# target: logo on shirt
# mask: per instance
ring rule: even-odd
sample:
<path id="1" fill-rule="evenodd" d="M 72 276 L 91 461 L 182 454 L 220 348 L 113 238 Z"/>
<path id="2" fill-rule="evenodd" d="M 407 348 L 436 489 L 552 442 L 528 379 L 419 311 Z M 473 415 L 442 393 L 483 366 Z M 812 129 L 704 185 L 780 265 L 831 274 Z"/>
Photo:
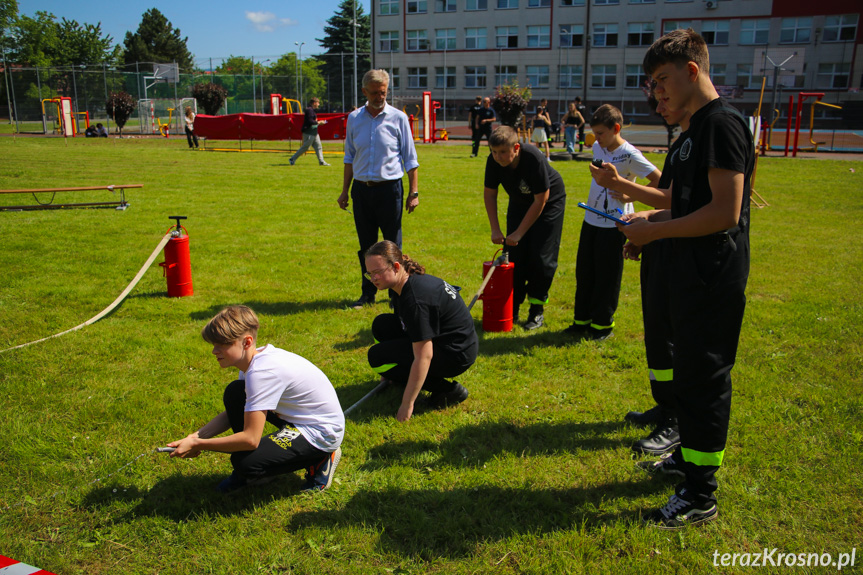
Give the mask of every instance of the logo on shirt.
<path id="1" fill-rule="evenodd" d="M 670 165 L 674 167 L 675 162 L 680 151 L 680 148 L 676 148 L 672 153 L 670 160 Z"/>
<path id="2" fill-rule="evenodd" d="M 451 299 L 455 300 L 457 296 L 457 293 L 455 289 L 449 284 L 445 281 L 443 281 L 444 286 L 444 290 L 448 293 L 451 298 Z"/>
<path id="3" fill-rule="evenodd" d="M 691 138 L 687 138 L 682 145 L 680 149 L 680 154 L 679 156 L 681 161 L 686 161 L 689 157 L 691 153 L 693 144 Z"/>
<path id="4" fill-rule="evenodd" d="M 520 180 L 519 185 L 519 191 L 523 194 L 531 194 L 531 191 L 529 186 L 524 180 Z"/>

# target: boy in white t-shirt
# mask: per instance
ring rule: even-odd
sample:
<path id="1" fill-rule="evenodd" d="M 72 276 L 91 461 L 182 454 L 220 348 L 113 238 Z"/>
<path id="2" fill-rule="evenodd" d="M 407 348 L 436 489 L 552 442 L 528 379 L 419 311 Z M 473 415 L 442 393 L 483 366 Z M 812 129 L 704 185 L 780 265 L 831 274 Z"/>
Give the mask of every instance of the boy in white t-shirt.
<path id="1" fill-rule="evenodd" d="M 576 263 L 576 287 L 573 324 L 564 332 L 588 339 L 601 340 L 611 336 L 614 325 L 613 317 L 618 304 L 623 265 L 623 247 L 626 238 L 616 227 L 614 221 L 585 210 L 585 217 L 581 230 Z M 660 177 L 660 171 L 635 148 L 620 136 L 623 119 L 622 113 L 614 106 L 606 104 L 598 108 L 590 120 L 590 124 L 596 138 L 593 148 L 594 160 L 600 159 L 604 165 L 613 164 L 621 177 L 633 181 L 637 177 L 648 178 L 650 186 L 655 187 Z M 630 198 L 615 199 L 609 190 L 592 181 L 587 205 L 606 213 L 618 216 L 634 212 Z"/>
<path id="2" fill-rule="evenodd" d="M 247 306 L 230 306 L 217 314 L 202 330 L 202 338 L 213 345 L 213 352 L 221 368 L 235 367 L 239 369 L 239 378 L 226 386 L 223 398 L 225 410 L 200 429 L 183 439 L 167 444 L 175 449 L 171 456 L 184 458 L 195 457 L 203 450 L 231 453 L 232 475 L 219 484 L 218 489 L 225 493 L 300 469 L 307 469 L 305 490 L 322 490 L 329 487 L 341 456 L 340 446 L 345 432 L 345 419 L 334 388 L 324 373 L 309 361 L 297 355 L 270 345 L 258 348 L 256 342 L 259 323 L 256 314 Z M 262 437 L 266 421 L 277 427 L 277 431 Z M 231 428 L 233 435 L 215 437 Z"/>

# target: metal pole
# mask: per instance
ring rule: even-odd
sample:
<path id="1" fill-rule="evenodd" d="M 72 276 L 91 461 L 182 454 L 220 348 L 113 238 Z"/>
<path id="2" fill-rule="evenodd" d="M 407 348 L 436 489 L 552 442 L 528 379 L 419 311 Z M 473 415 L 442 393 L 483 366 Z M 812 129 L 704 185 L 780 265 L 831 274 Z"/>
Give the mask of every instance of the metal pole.
<path id="1" fill-rule="evenodd" d="M 252 93 L 253 109 L 253 113 L 256 113 L 256 106 L 255 85 L 254 62 L 254 58 L 252 55 L 251 59 L 252 65 Z"/>
<path id="2" fill-rule="evenodd" d="M 346 110 L 344 90 L 344 66 L 343 57 L 344 53 L 340 51 L 341 69 L 340 83 L 341 85 L 341 99 L 342 111 L 345 112 Z"/>
<path id="3" fill-rule="evenodd" d="M 299 95 L 299 78 L 298 63 L 299 61 L 295 54 L 295 92 L 298 101 L 301 101 Z"/>
<path id="4" fill-rule="evenodd" d="M 447 94 L 448 75 L 447 70 L 447 49 L 446 40 L 445 38 L 444 51 L 444 64 L 443 68 L 444 76 L 444 80 L 443 113 L 443 124 L 445 130 L 446 128 L 446 116 Z"/>
<path id="5" fill-rule="evenodd" d="M 103 81 L 105 92 L 105 97 L 106 103 L 108 98 L 107 76 L 106 69 L 106 63 L 103 63 Z M 107 114 L 107 108 L 106 111 L 106 128 L 110 134 L 110 118 Z"/>
<path id="6" fill-rule="evenodd" d="M 356 6 L 357 0 L 353 0 L 353 5 L 353 64 L 353 106 L 358 108 L 357 87 L 357 43 L 357 25 Z"/>
<path id="7" fill-rule="evenodd" d="M 13 106 L 10 100 L 11 94 L 9 82 L 9 78 L 11 77 L 11 71 L 8 70 L 8 65 L 6 59 L 6 52 L 4 47 L 3 51 L 4 71 L 4 79 L 7 91 L 7 104 L 9 108 L 10 112 L 9 119 L 9 124 L 12 124 L 12 117 Z M 17 110 L 15 110 L 15 114 L 17 117 Z"/>

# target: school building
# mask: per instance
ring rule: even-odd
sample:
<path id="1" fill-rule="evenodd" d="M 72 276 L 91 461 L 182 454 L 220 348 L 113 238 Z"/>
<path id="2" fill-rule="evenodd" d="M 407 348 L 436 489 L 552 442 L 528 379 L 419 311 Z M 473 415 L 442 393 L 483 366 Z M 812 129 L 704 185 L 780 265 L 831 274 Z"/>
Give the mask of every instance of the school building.
<path id="1" fill-rule="evenodd" d="M 437 116 L 452 121 L 464 119 L 476 96 L 493 96 L 496 86 L 515 80 L 532 88 L 531 112 L 541 98 L 547 98 L 554 122 L 564 114 L 567 102 L 579 95 L 590 110 L 605 102 L 619 106 L 629 121 L 656 122 L 647 107 L 642 59 L 645 51 L 660 35 L 677 28 L 691 27 L 702 35 L 710 46 L 712 79 L 723 95 L 727 95 L 739 109 L 751 115 L 758 105 L 763 76 L 767 76 L 763 109 L 768 109 L 775 98 L 783 116 L 787 112 L 788 97 L 801 91 L 825 92 L 824 101 L 846 106 L 846 113 L 863 106 L 859 92 L 863 78 L 863 59 L 860 0 L 569 0 L 371 0 L 372 66 L 387 69 L 391 75 L 391 100 L 396 106 L 412 108 L 426 90 L 445 107 Z M 824 107 L 822 115 L 839 119 L 835 110 Z"/>

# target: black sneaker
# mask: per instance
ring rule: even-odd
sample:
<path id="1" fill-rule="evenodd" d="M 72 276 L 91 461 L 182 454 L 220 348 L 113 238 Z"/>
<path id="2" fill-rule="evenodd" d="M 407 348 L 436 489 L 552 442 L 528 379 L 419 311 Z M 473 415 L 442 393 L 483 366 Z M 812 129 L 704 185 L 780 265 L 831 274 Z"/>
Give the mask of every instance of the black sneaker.
<path id="1" fill-rule="evenodd" d="M 309 468 L 306 477 L 306 482 L 302 489 L 304 491 L 322 491 L 330 487 L 336 469 L 340 461 L 342 453 L 340 446 L 319 463 Z"/>
<path id="2" fill-rule="evenodd" d="M 635 442 L 632 446 L 632 450 L 637 453 L 641 453 L 658 456 L 672 451 L 681 444 L 680 436 L 676 424 L 672 423 L 659 426 L 645 438 Z"/>
<path id="3" fill-rule="evenodd" d="M 247 479 L 234 471 L 230 476 L 219 483 L 216 489 L 220 492 L 224 494 L 230 493 L 242 488 L 247 487 L 258 486 L 267 484 L 273 481 L 277 477 L 273 476 L 262 476 L 255 479 Z"/>
<path id="4" fill-rule="evenodd" d="M 667 453 L 662 455 L 660 459 L 656 461 L 637 461 L 636 466 L 652 475 L 661 474 L 685 477 L 683 462 L 678 460 L 680 454 L 674 453 Z"/>
<path id="5" fill-rule="evenodd" d="M 624 418 L 624 421 L 640 426 L 647 426 L 659 424 L 662 418 L 662 412 L 660 407 L 657 405 L 644 412 L 631 411 L 626 414 Z"/>
<path id="6" fill-rule="evenodd" d="M 588 328 L 588 324 L 580 324 L 574 323 L 569 326 L 562 331 L 565 333 L 577 337 L 583 337 L 586 335 Z"/>
<path id="7" fill-rule="evenodd" d="M 349 307 L 358 310 L 365 306 L 369 306 L 375 304 L 375 296 L 371 295 L 362 294 L 358 300 L 350 304 L 349 303 Z"/>
<path id="8" fill-rule="evenodd" d="M 433 392 L 428 401 L 429 406 L 436 409 L 441 409 L 459 404 L 468 398 L 469 394 L 467 388 L 455 381 L 455 387 L 450 392 Z"/>
<path id="9" fill-rule="evenodd" d="M 718 510 L 715 502 L 708 501 L 701 503 L 694 503 L 689 500 L 686 489 L 681 489 L 678 493 L 672 494 L 666 505 L 646 515 L 643 519 L 644 525 L 667 530 L 678 530 L 690 525 L 699 525 L 716 519 L 718 515 Z"/>
<path id="10" fill-rule="evenodd" d="M 544 320 L 543 311 L 543 306 L 534 304 L 529 307 L 528 318 L 522 327 L 526 330 L 533 330 L 543 326 Z"/>
<path id="11" fill-rule="evenodd" d="M 589 327 L 585 335 L 585 339 L 596 341 L 600 341 L 605 340 L 613 336 L 613 332 L 612 328 L 602 329 L 597 329 Z"/>

